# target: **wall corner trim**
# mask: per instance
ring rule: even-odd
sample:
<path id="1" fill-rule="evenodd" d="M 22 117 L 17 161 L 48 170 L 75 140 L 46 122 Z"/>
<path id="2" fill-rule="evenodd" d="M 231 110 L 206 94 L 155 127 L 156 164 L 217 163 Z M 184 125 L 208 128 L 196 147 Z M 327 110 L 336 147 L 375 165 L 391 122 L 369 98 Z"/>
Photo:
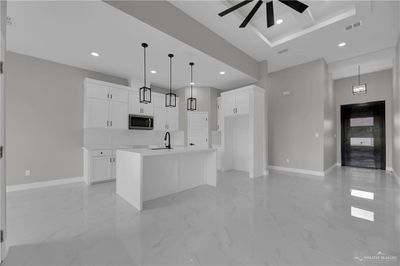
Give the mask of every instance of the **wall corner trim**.
<path id="1" fill-rule="evenodd" d="M 327 175 L 337 167 L 340 166 L 338 163 L 336 163 L 334 164 L 326 170 L 324 172 L 324 176 L 326 176 Z"/>
<path id="2" fill-rule="evenodd" d="M 304 169 L 291 168 L 287 167 L 275 166 L 271 165 L 270 164 L 269 169 L 279 171 L 295 173 L 300 174 L 310 175 L 314 176 L 318 176 L 322 177 L 325 176 L 325 172 L 321 171 L 308 170 Z"/>
<path id="3" fill-rule="evenodd" d="M 19 185 L 15 185 L 7 186 L 6 188 L 6 192 L 13 192 L 26 190 L 33 189 L 48 187 L 62 185 L 76 183 L 84 182 L 84 177 L 73 177 L 71 178 L 65 178 L 57 179 L 50 181 L 36 182 L 23 184 Z"/>

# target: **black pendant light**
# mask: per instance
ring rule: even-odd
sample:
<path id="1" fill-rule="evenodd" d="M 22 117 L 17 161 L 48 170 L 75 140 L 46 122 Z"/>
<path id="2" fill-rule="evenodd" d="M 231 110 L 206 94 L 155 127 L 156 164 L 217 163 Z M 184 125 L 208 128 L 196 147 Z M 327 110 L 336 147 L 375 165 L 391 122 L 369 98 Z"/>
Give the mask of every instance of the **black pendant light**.
<path id="1" fill-rule="evenodd" d="M 187 110 L 190 111 L 195 111 L 197 108 L 197 99 L 193 97 L 193 67 L 194 63 L 192 62 L 189 63 L 190 67 L 191 76 L 190 81 L 190 98 L 187 99 Z"/>
<path id="2" fill-rule="evenodd" d="M 168 55 L 170 62 L 170 89 L 169 93 L 165 94 L 165 106 L 168 107 L 176 107 L 176 94 L 174 93 L 172 93 L 172 58 L 175 56 L 172 54 L 168 54 Z"/>
<path id="3" fill-rule="evenodd" d="M 148 104 L 146 103 L 151 103 L 151 88 L 147 87 L 146 84 L 146 49 L 148 46 L 148 44 L 146 43 L 142 43 L 142 47 L 144 48 L 144 86 L 139 89 L 139 99 L 140 103 L 143 103 Z"/>
<path id="4" fill-rule="evenodd" d="M 367 84 L 361 84 L 360 71 L 360 66 L 358 66 L 358 85 L 352 86 L 352 91 L 353 95 L 362 94 L 366 94 L 367 92 Z"/>

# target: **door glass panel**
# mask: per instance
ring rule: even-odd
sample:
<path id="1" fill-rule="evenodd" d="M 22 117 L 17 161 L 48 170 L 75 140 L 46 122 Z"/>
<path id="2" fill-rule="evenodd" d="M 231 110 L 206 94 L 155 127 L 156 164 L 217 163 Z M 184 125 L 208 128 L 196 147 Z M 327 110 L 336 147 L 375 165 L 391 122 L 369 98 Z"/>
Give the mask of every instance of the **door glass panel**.
<path id="1" fill-rule="evenodd" d="M 350 142 L 351 146 L 374 146 L 374 138 L 350 138 Z"/>
<path id="2" fill-rule="evenodd" d="M 362 118 L 351 118 L 350 121 L 350 126 L 353 127 L 371 126 L 375 125 L 374 124 L 374 117 L 364 117 Z"/>

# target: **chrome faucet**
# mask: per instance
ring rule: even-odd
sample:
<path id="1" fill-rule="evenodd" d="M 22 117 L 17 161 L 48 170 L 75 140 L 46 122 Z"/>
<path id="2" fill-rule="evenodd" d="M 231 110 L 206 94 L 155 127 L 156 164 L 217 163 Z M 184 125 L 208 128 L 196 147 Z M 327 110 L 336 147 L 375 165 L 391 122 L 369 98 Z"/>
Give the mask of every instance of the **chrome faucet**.
<path id="1" fill-rule="evenodd" d="M 170 149 L 171 149 L 171 143 L 170 145 L 171 139 L 171 137 L 169 132 L 167 131 L 165 134 L 164 141 L 167 141 L 167 135 L 168 137 L 168 141 L 166 145 L 165 143 L 165 148 Z"/>

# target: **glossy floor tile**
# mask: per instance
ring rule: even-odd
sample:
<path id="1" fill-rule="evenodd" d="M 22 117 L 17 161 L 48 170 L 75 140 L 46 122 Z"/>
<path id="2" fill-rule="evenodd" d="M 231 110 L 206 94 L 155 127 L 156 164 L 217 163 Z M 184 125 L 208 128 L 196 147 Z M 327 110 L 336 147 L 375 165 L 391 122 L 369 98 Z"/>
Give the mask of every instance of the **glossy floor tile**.
<path id="1" fill-rule="evenodd" d="M 250 180 L 244 172 L 232 171 L 219 175 L 217 189 L 205 186 L 144 203 L 144 212 L 138 212 L 115 194 L 115 183 L 106 183 L 88 187 L 82 184 L 78 184 L 8 193 L 8 243 L 11 247 L 4 265 L 383 265 L 399 265 L 400 209 L 399 187 L 393 176 L 382 171 L 348 168 L 338 168 L 323 178 L 275 172 L 271 172 L 269 176 Z"/>

